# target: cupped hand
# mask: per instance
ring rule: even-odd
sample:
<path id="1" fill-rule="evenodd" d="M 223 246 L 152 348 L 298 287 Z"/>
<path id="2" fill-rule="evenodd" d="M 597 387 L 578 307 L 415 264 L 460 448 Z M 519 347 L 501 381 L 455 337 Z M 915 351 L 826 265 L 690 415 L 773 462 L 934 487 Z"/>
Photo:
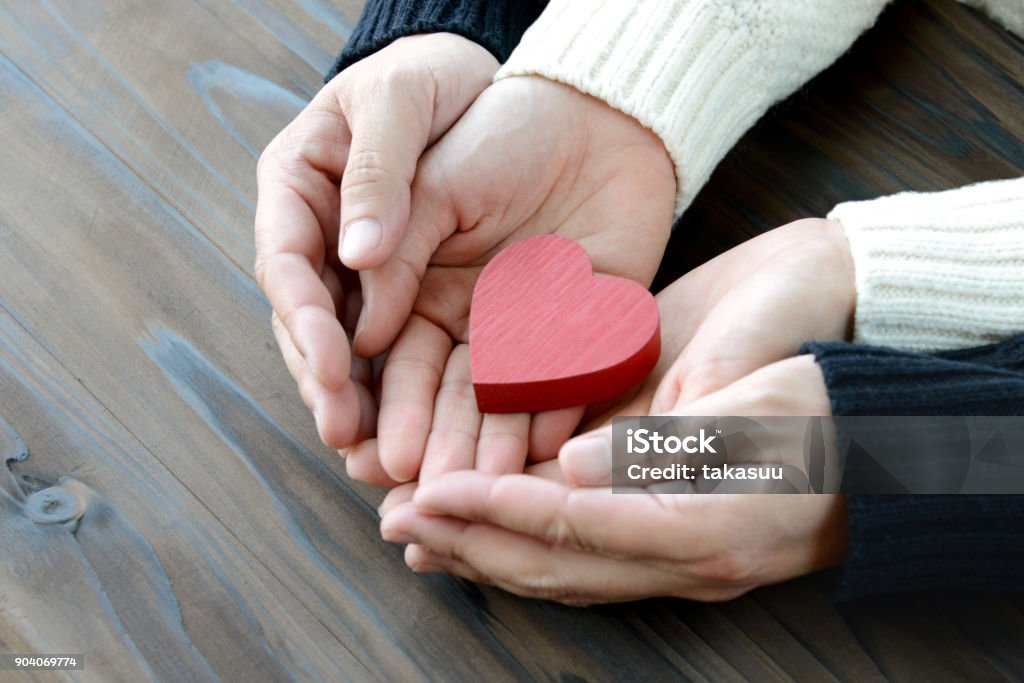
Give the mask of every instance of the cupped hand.
<path id="1" fill-rule="evenodd" d="M 849 337 L 855 302 L 854 265 L 841 223 L 822 219 L 803 219 L 766 232 L 724 253 L 675 281 L 656 296 L 661 319 L 662 351 L 658 366 L 633 392 L 619 399 L 589 408 L 583 429 L 598 427 L 617 415 L 663 415 L 680 401 L 689 402 L 720 389 L 766 365 L 793 356 L 807 340 L 840 340 Z"/>
<path id="2" fill-rule="evenodd" d="M 448 473 L 421 486 L 410 502 L 395 507 L 381 524 L 385 540 L 408 544 L 405 561 L 417 572 L 444 572 L 481 583 L 495 585 L 518 595 L 581 605 L 668 596 L 705 601 L 729 600 L 759 586 L 777 583 L 838 564 L 845 555 L 847 542 L 845 501 L 841 496 L 788 494 L 768 495 L 696 494 L 613 494 L 602 488 L 576 488 L 527 474 L 499 475 L 468 471 Z"/>
<path id="3" fill-rule="evenodd" d="M 385 486 L 419 477 L 422 481 L 444 471 L 477 467 L 492 472 L 522 471 L 528 455 L 538 459 L 551 458 L 578 423 L 582 408 L 536 414 L 482 415 L 477 411 L 471 383 L 467 342 L 470 300 L 477 277 L 490 258 L 507 244 L 537 234 L 558 234 L 578 241 L 589 255 L 596 273 L 616 275 L 649 285 L 658 267 L 671 227 L 675 194 L 674 168 L 660 140 L 632 118 L 565 85 L 534 77 L 501 80 L 487 89 L 452 129 L 425 155 L 416 174 L 409 230 L 389 261 L 362 274 L 364 304 L 354 343 L 358 354 L 371 357 L 388 349 L 382 380 L 378 438 L 361 443 L 347 454 L 351 476 Z"/>
<path id="4" fill-rule="evenodd" d="M 411 187 L 421 153 L 452 125 L 490 81 L 499 64 L 485 49 L 458 35 L 440 33 L 403 38 L 340 73 L 320 91 L 300 115 L 275 137 L 259 159 L 255 274 L 272 305 L 274 331 L 289 370 L 297 382 L 306 405 L 314 412 L 321 438 L 334 447 L 344 447 L 373 431 L 376 409 L 364 363 L 352 363 L 345 325 L 352 330 L 360 309 L 357 279 L 349 269 L 373 268 L 387 260 L 405 233 L 410 209 Z"/>
<path id="5" fill-rule="evenodd" d="M 498 475 L 481 472 L 451 472 L 421 484 L 414 493 L 392 503 L 380 522 L 384 539 L 407 544 L 406 561 L 415 571 L 442 572 L 501 587 L 516 594 L 578 605 L 665 596 L 711 601 L 731 599 L 756 587 L 782 581 L 832 566 L 843 560 L 848 542 L 845 501 L 841 496 L 788 494 L 762 495 L 637 493 L 616 495 L 607 487 L 576 487 L 547 473 Z M 803 356 L 768 365 L 722 389 L 688 404 L 681 401 L 670 408 L 672 414 L 711 415 L 799 415 L 828 414 L 828 402 L 820 372 L 811 356 Z M 611 434 L 602 429 L 587 437 L 592 441 L 605 439 L 603 453 L 592 447 L 593 471 L 611 472 Z"/>

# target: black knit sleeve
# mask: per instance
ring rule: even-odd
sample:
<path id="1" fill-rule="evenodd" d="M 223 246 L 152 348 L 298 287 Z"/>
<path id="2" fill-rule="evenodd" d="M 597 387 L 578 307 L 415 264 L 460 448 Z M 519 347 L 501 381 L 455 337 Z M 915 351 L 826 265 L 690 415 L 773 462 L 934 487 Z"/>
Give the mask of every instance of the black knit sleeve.
<path id="1" fill-rule="evenodd" d="M 852 495 L 848 497 L 850 547 L 845 563 L 833 574 L 835 598 L 841 601 L 872 595 L 918 590 L 958 590 L 1019 591 L 1024 589 L 1024 496 L 986 495 Z M 1024 415 L 1024 335 L 1000 344 L 933 355 L 909 353 L 883 348 L 843 343 L 808 343 L 801 351 L 814 354 L 822 370 L 834 415 Z"/>
<path id="2" fill-rule="evenodd" d="M 400 37 L 423 33 L 447 32 L 458 34 L 480 45 L 492 53 L 499 62 L 505 62 L 525 31 L 541 13 L 548 2 L 543 0 L 367 0 L 362 15 L 349 40 L 325 80 L 329 80 L 350 65 L 381 49 Z"/>

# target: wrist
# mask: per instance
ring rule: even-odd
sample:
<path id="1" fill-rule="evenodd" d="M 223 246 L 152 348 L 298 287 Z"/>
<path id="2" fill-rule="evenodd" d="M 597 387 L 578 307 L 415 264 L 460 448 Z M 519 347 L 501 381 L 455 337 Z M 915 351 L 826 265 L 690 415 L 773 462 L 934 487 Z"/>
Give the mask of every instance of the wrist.
<path id="1" fill-rule="evenodd" d="M 1024 177 L 1007 180 L 991 181 L 937 193 L 907 192 L 871 200 L 841 203 L 828 216 L 842 222 L 856 266 L 856 318 L 853 338 L 854 342 L 913 351 L 931 352 L 979 346 L 1007 339 L 1019 332 L 1024 312 L 1024 233 Z"/>
<path id="2" fill-rule="evenodd" d="M 837 309 L 845 318 L 844 334 L 843 338 L 847 340 L 852 339 L 853 335 L 857 296 L 856 279 L 856 268 L 850 243 L 845 230 L 841 222 L 835 219 L 824 219 L 824 230 L 826 237 L 835 255 L 833 276 L 834 282 L 834 291 L 838 293 L 836 301 Z"/>

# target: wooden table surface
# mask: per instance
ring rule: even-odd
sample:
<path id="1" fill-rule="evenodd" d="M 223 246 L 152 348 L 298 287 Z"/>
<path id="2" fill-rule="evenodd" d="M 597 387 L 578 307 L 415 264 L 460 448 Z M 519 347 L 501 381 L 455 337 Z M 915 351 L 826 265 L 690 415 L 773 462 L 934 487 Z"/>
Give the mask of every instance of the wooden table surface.
<path id="1" fill-rule="evenodd" d="M 528 600 L 443 577 L 414 575 L 403 566 L 400 549 L 379 540 L 375 507 L 382 493 L 348 481 L 336 454 L 322 446 L 273 343 L 267 304 L 251 276 L 256 156 L 307 101 L 358 17 L 357 0 L 4 0 L 0 5 L 0 453 L 0 584 L 0 652 L 85 653 L 85 670 L 70 674 L 0 672 L 0 680 L 447 680 L 1004 680 L 1024 677 L 1024 598 L 992 595 L 907 596 L 835 606 L 813 578 L 767 588 L 721 606 L 666 600 L 581 610 Z M 723 163 L 673 238 L 659 284 L 756 233 L 803 216 L 823 214 L 837 201 L 908 189 L 931 190 L 1024 173 L 1024 45 L 982 16 L 949 0 L 899 0 L 845 58 L 761 122 Z"/>

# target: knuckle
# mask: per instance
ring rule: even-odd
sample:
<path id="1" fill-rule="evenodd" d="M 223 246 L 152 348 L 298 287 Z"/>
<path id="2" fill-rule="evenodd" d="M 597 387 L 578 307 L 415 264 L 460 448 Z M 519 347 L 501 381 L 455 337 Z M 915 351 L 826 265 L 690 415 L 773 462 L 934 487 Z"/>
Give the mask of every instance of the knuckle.
<path id="1" fill-rule="evenodd" d="M 317 172 L 318 164 L 324 163 L 324 159 L 331 155 L 327 151 L 336 147 L 336 141 L 328 131 L 308 117 L 299 121 L 295 121 L 281 132 L 270 145 L 271 149 L 269 153 L 265 151 L 268 161 L 264 162 L 263 171 L 263 180 L 269 179 L 272 175 L 275 179 L 292 180 L 305 177 L 312 171 Z"/>
<path id="2" fill-rule="evenodd" d="M 454 402 L 467 404 L 476 399 L 471 381 L 463 378 L 448 378 L 443 380 L 437 394 L 437 403 L 449 400 Z"/>
<path id="3" fill-rule="evenodd" d="M 418 66 L 419 62 L 411 62 L 407 60 L 388 61 L 380 70 L 379 81 L 383 89 L 390 93 L 403 93 L 410 87 L 416 84 L 423 77 L 421 68 Z"/>
<path id="4" fill-rule="evenodd" d="M 302 134 L 293 128 L 284 130 L 273 156 L 276 163 L 273 167 L 291 175 L 296 175 L 308 166 L 307 161 L 312 151 L 313 143 L 308 136 Z M 265 172 L 271 170 L 267 168 Z"/>
<path id="5" fill-rule="evenodd" d="M 372 148 L 362 148 L 351 154 L 345 168 L 342 185 L 342 192 L 374 195 L 382 193 L 386 187 L 391 176 L 386 167 L 388 162 L 380 152 Z"/>
<path id="6" fill-rule="evenodd" d="M 709 584 L 712 591 L 720 590 L 729 591 L 746 584 L 754 573 L 754 564 L 752 560 L 747 554 L 737 551 L 729 551 L 719 553 L 696 566 L 695 573 L 699 579 Z"/>
<path id="7" fill-rule="evenodd" d="M 407 101 L 411 101 L 420 106 L 425 106 L 431 104 L 433 100 L 433 85 L 435 78 L 433 70 L 433 59 L 428 59 L 389 61 L 380 71 L 378 79 L 378 86 L 385 97 L 394 98 L 399 97 Z"/>

